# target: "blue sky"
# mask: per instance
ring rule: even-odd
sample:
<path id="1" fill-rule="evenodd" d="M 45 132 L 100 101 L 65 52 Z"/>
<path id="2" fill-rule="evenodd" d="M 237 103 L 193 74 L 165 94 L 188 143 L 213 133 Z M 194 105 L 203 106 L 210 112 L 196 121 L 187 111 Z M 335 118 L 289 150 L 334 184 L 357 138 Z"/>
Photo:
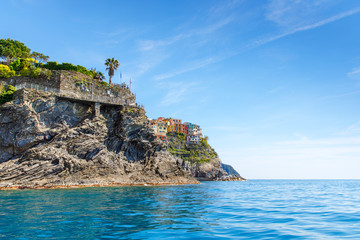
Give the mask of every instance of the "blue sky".
<path id="1" fill-rule="evenodd" d="M 12 38 L 23 42 L 33 50 L 47 54 L 52 61 L 74 63 L 105 72 L 104 59 L 114 56 L 121 64 L 114 79 L 116 83 L 133 80 L 132 90 L 136 93 L 138 102 L 144 104 L 150 118 L 161 116 L 177 118 L 199 124 L 224 162 L 232 165 L 246 178 L 360 178 L 360 113 L 359 109 L 360 97 L 360 2 L 356 0 L 339 1 L 331 0 L 255 0 L 216 0 L 179 1 L 157 0 L 110 1 L 2 0 L 1 5 L 0 38 Z M 118 77 L 121 71 L 123 78 Z"/>

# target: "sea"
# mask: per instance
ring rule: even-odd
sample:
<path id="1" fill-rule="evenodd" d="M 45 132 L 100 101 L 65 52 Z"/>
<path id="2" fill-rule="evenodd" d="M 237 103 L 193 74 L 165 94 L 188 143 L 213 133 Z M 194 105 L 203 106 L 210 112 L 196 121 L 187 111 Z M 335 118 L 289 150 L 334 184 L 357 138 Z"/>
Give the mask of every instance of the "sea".
<path id="1" fill-rule="evenodd" d="M 197 185 L 159 186 L 136 186 L 68 189 L 36 190 L 22 190 L 0 191 L 0 239 L 151 239 L 327 239 L 360 239 L 360 180 L 250 180 L 246 182 L 203 182 Z"/>

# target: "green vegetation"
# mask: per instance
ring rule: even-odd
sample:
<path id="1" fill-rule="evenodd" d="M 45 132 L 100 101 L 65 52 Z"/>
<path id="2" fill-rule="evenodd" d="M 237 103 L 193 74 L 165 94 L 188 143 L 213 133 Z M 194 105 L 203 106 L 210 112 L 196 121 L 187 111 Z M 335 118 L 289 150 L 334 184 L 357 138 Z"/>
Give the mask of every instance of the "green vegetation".
<path id="1" fill-rule="evenodd" d="M 0 64 L 0 78 L 11 78 L 9 77 L 15 76 L 15 71 L 10 69 L 7 65 Z"/>
<path id="2" fill-rule="evenodd" d="M 207 141 L 208 141 L 208 136 L 203 137 L 205 138 L 201 138 L 201 142 L 200 140 L 202 146 L 206 148 L 211 148 Z"/>
<path id="3" fill-rule="evenodd" d="M 100 71 L 96 71 L 96 67 L 95 69 L 92 69 L 90 70 L 92 75 L 90 76 L 94 77 L 92 78 L 97 80 L 99 81 L 103 81 L 105 80 L 105 76 Z"/>
<path id="4" fill-rule="evenodd" d="M 33 51 L 30 56 L 38 62 L 45 63 L 48 61 L 49 57 L 50 56 L 45 56 L 44 54 L 37 52 L 35 52 Z"/>
<path id="5" fill-rule="evenodd" d="M 34 59 L 30 58 L 18 58 L 9 64 L 9 66 L 7 65 L 0 64 L 0 78 L 9 78 L 15 76 L 24 76 L 36 78 L 44 78 L 49 79 L 52 75 L 51 71 L 43 68 L 38 68 L 34 65 L 38 62 Z"/>
<path id="6" fill-rule="evenodd" d="M 12 62 L 14 60 L 20 58 L 27 58 L 30 56 L 30 52 L 31 50 L 23 43 L 16 40 L 14 40 L 7 38 L 9 39 L 0 39 L 0 58 L 4 58 L 8 64 Z"/>
<path id="7" fill-rule="evenodd" d="M 172 133 L 167 133 L 168 145 L 168 151 L 173 155 L 179 157 L 184 160 L 194 163 L 199 163 L 199 164 L 211 161 L 211 160 L 217 156 L 216 152 L 210 146 L 207 142 L 208 138 L 209 137 L 201 138 L 201 144 L 186 144 L 186 135 L 183 133 Z"/>
<path id="8" fill-rule="evenodd" d="M 11 101 L 13 98 L 13 94 L 15 90 L 15 87 L 11 85 L 9 85 L 5 88 L 4 86 L 0 85 L 0 104 L 1 104 Z"/>
<path id="9" fill-rule="evenodd" d="M 105 65 L 107 66 L 106 70 L 108 70 L 109 78 L 109 83 L 111 86 L 111 82 L 112 78 L 114 75 L 115 70 L 117 70 L 117 68 L 118 68 L 120 64 L 119 64 L 118 60 L 116 60 L 113 58 L 108 58 L 107 60 L 106 58 Z"/>
<path id="10" fill-rule="evenodd" d="M 51 70 L 66 70 L 79 72 L 89 76 L 93 76 L 93 72 L 90 70 L 88 70 L 84 67 L 80 65 L 76 65 L 76 66 L 70 63 L 62 63 L 60 64 L 56 62 L 51 62 L 51 61 L 44 64 L 40 65 L 40 67 Z"/>
<path id="11" fill-rule="evenodd" d="M 43 78 L 50 79 L 52 73 L 51 70 L 66 70 L 79 72 L 92 77 L 98 81 L 102 85 L 106 85 L 104 81 L 105 77 L 102 73 L 93 69 L 89 70 L 85 67 L 80 65 L 74 65 L 70 63 L 62 63 L 60 64 L 54 61 L 48 62 L 49 58 L 50 57 L 35 51 L 32 52 L 24 43 L 15 40 L 9 39 L 0 39 L 0 58 L 6 60 L 0 66 L 0 78 L 8 78 L 14 76 L 26 76 L 36 78 Z M 114 74 L 114 70 L 116 70 L 119 65 L 118 61 L 113 58 L 110 62 L 109 68 L 109 73 Z"/>

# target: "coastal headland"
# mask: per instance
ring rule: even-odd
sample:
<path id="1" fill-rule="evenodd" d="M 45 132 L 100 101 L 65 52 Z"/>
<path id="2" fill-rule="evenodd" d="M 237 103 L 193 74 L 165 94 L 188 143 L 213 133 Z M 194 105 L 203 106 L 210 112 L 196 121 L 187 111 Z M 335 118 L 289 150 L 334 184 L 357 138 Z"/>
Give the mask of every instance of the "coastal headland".
<path id="1" fill-rule="evenodd" d="M 245 180 L 235 170 L 224 165 L 215 151 L 207 142 L 207 138 L 195 134 L 194 129 L 186 139 L 183 133 L 176 131 L 165 132 L 165 140 L 154 128 L 154 121 L 147 117 L 144 107 L 136 102 L 136 97 L 126 84 L 109 84 L 103 81 L 98 72 L 69 64 L 59 64 L 55 62 L 37 65 L 28 60 L 20 60 L 20 70 L 23 63 L 23 69 L 15 73 L 15 64 L 1 63 L 0 90 L 0 189 L 66 188 L 100 186 L 147 185 L 197 184 L 202 180 Z M 30 73 L 23 71 L 27 65 Z"/>

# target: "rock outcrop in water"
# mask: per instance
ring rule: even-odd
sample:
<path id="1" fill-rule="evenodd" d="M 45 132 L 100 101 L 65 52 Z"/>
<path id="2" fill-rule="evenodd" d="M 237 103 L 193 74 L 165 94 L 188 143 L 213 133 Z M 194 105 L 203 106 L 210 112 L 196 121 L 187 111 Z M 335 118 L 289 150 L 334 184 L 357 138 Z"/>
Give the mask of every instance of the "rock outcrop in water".
<path id="1" fill-rule="evenodd" d="M 207 138 L 202 138 L 200 144 L 189 144 L 185 139 L 185 135 L 180 133 L 172 133 L 167 135 L 169 150 L 169 152 L 178 158 L 182 160 L 182 167 L 198 180 L 203 181 L 219 181 L 242 180 L 246 180 L 229 165 L 223 164 L 221 160 L 216 152 L 207 142 Z"/>
<path id="2" fill-rule="evenodd" d="M 0 187 L 5 188 L 73 186 L 131 184 L 179 184 L 198 183 L 191 175 L 182 168 L 182 163 L 168 152 L 166 144 L 157 139 L 149 126 L 149 122 L 142 108 L 128 106 L 110 105 L 103 105 L 100 110 L 101 114 L 95 117 L 91 103 L 66 99 L 41 91 L 28 91 L 23 89 L 16 92 L 15 100 L 0 106 Z"/>

